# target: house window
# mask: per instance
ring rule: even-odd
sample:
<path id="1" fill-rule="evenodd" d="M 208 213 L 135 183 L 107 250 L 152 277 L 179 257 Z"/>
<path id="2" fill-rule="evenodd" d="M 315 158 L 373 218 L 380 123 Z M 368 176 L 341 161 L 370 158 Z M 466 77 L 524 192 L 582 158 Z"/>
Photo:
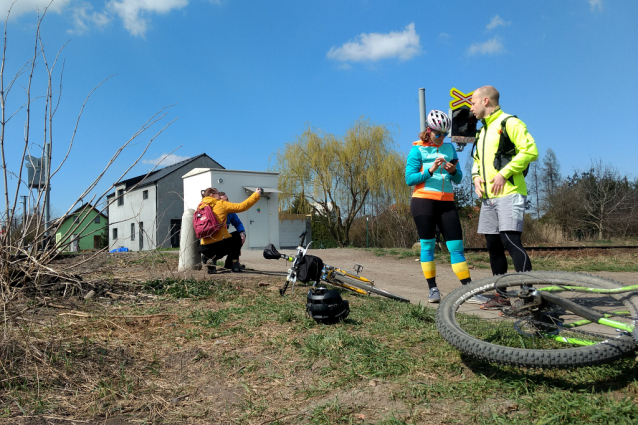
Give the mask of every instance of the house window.
<path id="1" fill-rule="evenodd" d="M 118 237 L 118 230 L 117 228 L 113 228 L 112 231 L 112 237 L 113 241 L 116 241 Z"/>
<path id="2" fill-rule="evenodd" d="M 123 194 L 124 196 L 124 191 L 125 190 L 121 189 L 117 191 L 118 202 L 117 200 L 118 207 L 124 205 L 124 201 Z"/>
<path id="3" fill-rule="evenodd" d="M 74 223 L 79 223 L 80 221 L 80 217 L 78 216 L 74 216 Z"/>
<path id="4" fill-rule="evenodd" d="M 100 222 L 100 215 L 97 215 L 94 221 L 94 223 L 99 224 Z"/>
<path id="5" fill-rule="evenodd" d="M 143 198 L 144 200 L 148 199 L 148 190 L 144 190 L 143 193 Z"/>
<path id="6" fill-rule="evenodd" d="M 133 223 L 131 223 L 131 241 L 134 241 L 135 239 L 135 224 Z"/>

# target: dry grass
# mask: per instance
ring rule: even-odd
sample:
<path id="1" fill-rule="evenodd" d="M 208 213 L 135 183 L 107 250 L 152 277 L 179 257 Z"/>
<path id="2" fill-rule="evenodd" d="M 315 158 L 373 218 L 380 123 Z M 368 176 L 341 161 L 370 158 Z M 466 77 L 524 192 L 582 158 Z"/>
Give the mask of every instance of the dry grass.
<path id="1" fill-rule="evenodd" d="M 111 417 L 125 423 L 234 423 L 261 424 L 306 423 L 324 424 L 343 423 L 428 423 L 479 422 L 487 412 L 509 422 L 529 423 L 530 418 L 554 414 L 557 393 L 577 407 L 563 409 L 580 421 L 583 415 L 575 413 L 597 396 L 600 405 L 624 417 L 637 414 L 633 359 L 624 359 L 612 365 L 569 372 L 540 373 L 486 365 L 460 355 L 440 338 L 433 322 L 433 309 L 347 294 L 353 311 L 345 323 L 322 327 L 304 316 L 305 291 L 300 287 L 293 296 L 282 298 L 276 293 L 282 277 L 223 274 L 208 276 L 198 273 L 199 281 L 175 274 L 177 256 L 116 254 L 87 266 L 86 281 L 91 281 L 97 296 L 90 300 L 52 294 L 22 299 L 23 313 L 3 337 L 0 353 L 0 417 L 7 423 L 71 423 L 62 421 L 73 419 L 102 424 Z M 78 257 L 57 263 L 57 268 L 82 258 Z"/>
<path id="2" fill-rule="evenodd" d="M 595 272 L 599 271 L 618 272 L 638 272 L 638 250 L 584 248 L 580 250 L 566 251 L 528 251 L 534 270 L 559 270 L 573 272 Z M 489 255 L 485 252 L 470 252 L 465 254 L 469 264 L 481 268 L 489 268 Z M 507 255 L 509 265 L 513 268 L 512 259 Z"/>

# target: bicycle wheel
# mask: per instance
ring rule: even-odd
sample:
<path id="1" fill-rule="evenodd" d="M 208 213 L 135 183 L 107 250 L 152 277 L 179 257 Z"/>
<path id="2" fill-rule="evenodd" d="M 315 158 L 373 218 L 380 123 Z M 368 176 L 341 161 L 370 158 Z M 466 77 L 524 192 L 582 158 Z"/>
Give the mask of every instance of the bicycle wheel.
<path id="1" fill-rule="evenodd" d="M 403 302 L 409 303 L 411 302 L 407 299 L 391 293 L 387 291 L 363 282 L 357 278 L 348 276 L 343 273 L 335 271 L 334 274 L 334 279 L 342 283 L 361 289 L 365 291 L 398 301 Z"/>
<path id="2" fill-rule="evenodd" d="M 621 283 L 589 275 L 559 272 L 529 272 L 490 277 L 459 288 L 443 299 L 436 312 L 436 325 L 442 337 L 459 350 L 485 361 L 518 366 L 553 368 L 569 368 L 604 363 L 619 357 L 635 349 L 637 343 L 629 333 L 587 321 L 565 309 L 544 300 L 540 306 L 533 309 L 521 309 L 525 301 L 513 293 L 524 285 L 531 286 L 541 291 L 550 287 L 562 297 L 630 327 L 638 316 L 638 295 L 635 291 L 616 294 L 601 294 L 568 290 L 567 286 L 588 288 L 611 289 L 622 287 Z M 477 294 L 493 294 L 496 288 L 507 292 L 512 307 L 504 307 L 498 310 L 485 310 L 470 301 Z"/>

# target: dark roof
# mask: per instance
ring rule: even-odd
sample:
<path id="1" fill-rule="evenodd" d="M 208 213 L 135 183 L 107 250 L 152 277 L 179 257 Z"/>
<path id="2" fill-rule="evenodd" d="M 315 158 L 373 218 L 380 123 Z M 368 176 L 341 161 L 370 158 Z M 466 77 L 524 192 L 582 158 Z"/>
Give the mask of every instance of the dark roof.
<path id="1" fill-rule="evenodd" d="M 89 203 L 86 204 L 83 204 L 73 211 L 67 216 L 68 219 L 68 217 L 80 212 L 84 212 L 86 209 L 90 210 L 94 210 L 99 214 L 105 217 L 108 217 L 103 213 L 98 210 L 94 206 Z"/>
<path id="2" fill-rule="evenodd" d="M 108 219 L 108 216 L 102 212 L 99 211 L 99 210 L 89 203 L 80 205 L 76 210 L 75 210 L 66 215 L 59 217 L 54 220 L 53 219 L 53 223 L 56 223 L 60 221 L 64 222 L 65 221 L 72 218 L 77 213 L 83 212 L 83 211 L 87 209 L 90 210 L 94 210 L 100 215 L 107 219 Z"/>
<path id="3" fill-rule="evenodd" d="M 201 157 L 206 157 L 215 163 L 222 169 L 224 169 L 224 167 L 204 153 L 199 155 L 154 171 L 148 174 L 145 174 L 125 180 L 119 182 L 115 186 L 125 185 L 125 191 L 144 180 L 144 181 L 136 187 L 138 188 L 146 186 L 156 183 L 159 180 L 174 172 L 175 171 Z M 107 196 L 107 198 L 114 196 L 116 193 L 112 193 Z"/>

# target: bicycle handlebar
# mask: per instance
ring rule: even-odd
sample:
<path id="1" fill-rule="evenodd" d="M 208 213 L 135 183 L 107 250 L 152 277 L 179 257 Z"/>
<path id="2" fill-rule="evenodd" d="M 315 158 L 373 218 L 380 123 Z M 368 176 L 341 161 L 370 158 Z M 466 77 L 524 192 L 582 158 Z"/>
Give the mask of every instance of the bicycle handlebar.
<path id="1" fill-rule="evenodd" d="M 300 241 L 299 246 L 304 246 L 305 238 L 307 231 L 305 231 L 298 237 L 300 237 Z"/>

